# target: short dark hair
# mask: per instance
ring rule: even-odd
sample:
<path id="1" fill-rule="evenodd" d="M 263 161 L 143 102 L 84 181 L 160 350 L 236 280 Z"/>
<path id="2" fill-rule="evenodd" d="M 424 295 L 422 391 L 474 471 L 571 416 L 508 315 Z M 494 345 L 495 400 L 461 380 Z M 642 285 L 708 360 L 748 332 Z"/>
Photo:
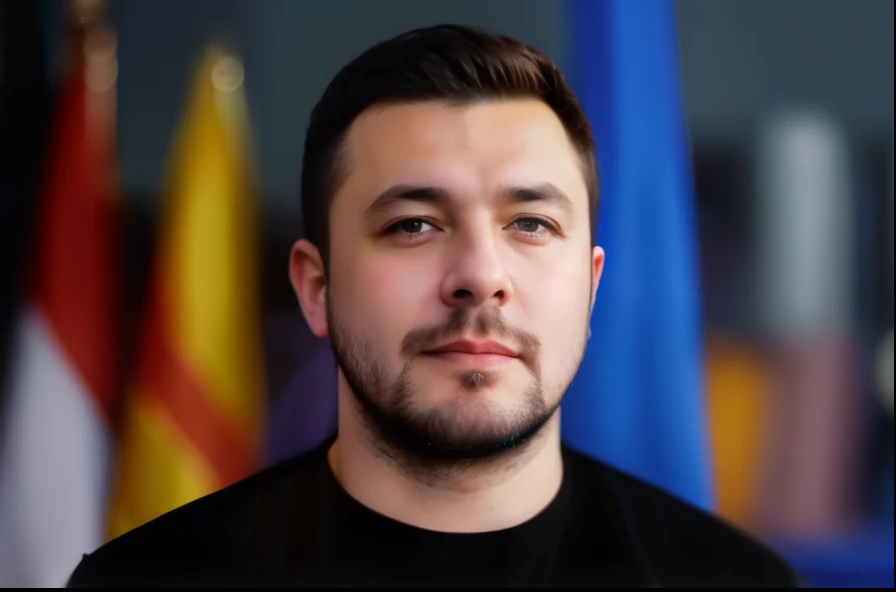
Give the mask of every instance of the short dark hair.
<path id="1" fill-rule="evenodd" d="M 559 69 L 548 57 L 532 47 L 509 37 L 490 33 L 480 28 L 456 25 L 440 25 L 409 31 L 371 47 L 337 73 L 312 111 L 305 140 L 301 184 L 302 212 L 306 238 L 317 246 L 327 270 L 329 254 L 329 206 L 345 176 L 341 154 L 350 126 L 363 111 L 375 105 L 433 100 L 444 100 L 462 104 L 479 100 L 525 98 L 539 98 L 557 114 L 580 157 L 589 198 L 592 242 L 599 201 L 594 139 L 589 122 L 576 97 L 567 86 Z"/>

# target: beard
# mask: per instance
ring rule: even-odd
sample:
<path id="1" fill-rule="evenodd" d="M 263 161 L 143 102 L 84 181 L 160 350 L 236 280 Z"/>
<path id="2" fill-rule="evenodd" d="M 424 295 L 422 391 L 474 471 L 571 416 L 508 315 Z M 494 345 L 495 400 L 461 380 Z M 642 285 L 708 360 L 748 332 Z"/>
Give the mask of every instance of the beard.
<path id="1" fill-rule="evenodd" d="M 521 453 L 559 408 L 561 396 L 553 405 L 547 405 L 539 363 L 539 342 L 534 336 L 508 325 L 503 319 L 499 309 L 482 310 L 475 315 L 471 309 L 456 309 L 446 323 L 412 330 L 403 340 L 401 352 L 404 365 L 397 376 L 389 377 L 379 346 L 341 324 L 328 297 L 327 314 L 334 356 L 353 395 L 363 424 L 377 449 L 406 469 L 444 477 L 456 471 L 487 464 Z M 414 361 L 424 352 L 470 332 L 481 338 L 492 337 L 512 340 L 518 348 L 521 362 L 528 368 L 531 379 L 518 395 L 512 410 L 484 396 L 479 396 L 475 391 L 485 389 L 498 380 L 497 374 L 488 371 L 470 370 L 457 372 L 455 378 L 462 392 L 459 396 L 427 408 L 420 408 L 420 392 L 428 386 L 415 384 L 411 377 Z"/>

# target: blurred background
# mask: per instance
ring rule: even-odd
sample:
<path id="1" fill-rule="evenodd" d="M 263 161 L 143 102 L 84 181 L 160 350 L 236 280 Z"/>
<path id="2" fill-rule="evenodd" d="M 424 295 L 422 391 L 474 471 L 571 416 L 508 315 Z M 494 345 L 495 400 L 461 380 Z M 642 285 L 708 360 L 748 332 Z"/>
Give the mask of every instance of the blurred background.
<path id="1" fill-rule="evenodd" d="M 617 0 L 367 1 L 222 0 L 99 2 L 0 0 L 0 528 L 0 585 L 61 586 L 84 551 L 161 513 L 319 443 L 335 429 L 334 363 L 328 349 L 310 335 L 287 279 L 288 250 L 302 234 L 299 184 L 304 134 L 310 110 L 337 69 L 374 43 L 411 28 L 448 21 L 483 26 L 529 43 L 552 57 L 579 93 L 595 128 L 606 193 L 596 240 L 607 248 L 608 264 L 591 329 L 600 335 L 571 392 L 563 433 L 570 443 L 709 509 L 781 551 L 815 586 L 893 586 L 893 4 L 891 0 L 647 0 L 622 4 Z M 613 358 L 612 372 L 657 376 L 651 383 L 624 389 L 600 368 Z M 632 149 L 618 137 L 630 137 L 653 149 Z"/>

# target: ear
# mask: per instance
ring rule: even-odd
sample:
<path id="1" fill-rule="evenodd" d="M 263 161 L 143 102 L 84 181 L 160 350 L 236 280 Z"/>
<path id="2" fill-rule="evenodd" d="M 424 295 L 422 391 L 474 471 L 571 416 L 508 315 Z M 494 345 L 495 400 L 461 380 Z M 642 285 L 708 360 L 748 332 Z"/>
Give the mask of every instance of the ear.
<path id="1" fill-rule="evenodd" d="M 305 239 L 300 239 L 292 246 L 289 265 L 289 272 L 290 280 L 306 320 L 313 334 L 318 338 L 325 339 L 329 337 L 326 310 L 326 297 L 327 283 L 322 260 L 318 248 Z"/>
<path id="2" fill-rule="evenodd" d="M 603 270 L 604 264 L 605 254 L 602 248 L 598 246 L 594 246 L 592 250 L 592 275 L 591 298 L 591 306 L 593 311 L 596 293 L 599 285 Z"/>

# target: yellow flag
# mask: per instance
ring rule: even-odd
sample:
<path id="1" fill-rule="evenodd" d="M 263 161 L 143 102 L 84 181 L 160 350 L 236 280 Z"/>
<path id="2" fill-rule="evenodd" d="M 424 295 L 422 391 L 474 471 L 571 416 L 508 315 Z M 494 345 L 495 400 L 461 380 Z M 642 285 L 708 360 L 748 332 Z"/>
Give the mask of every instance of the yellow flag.
<path id="1" fill-rule="evenodd" d="M 129 386 L 109 515 L 109 536 L 114 538 L 175 508 L 242 479 L 260 468 L 264 398 L 256 237 L 257 222 L 250 175 L 247 118 L 242 85 L 244 72 L 236 55 L 213 44 L 199 62 L 174 143 L 157 249 L 147 292 L 137 357 Z"/>
<path id="2" fill-rule="evenodd" d="M 744 529 L 755 531 L 761 481 L 763 477 L 762 446 L 767 434 L 767 394 L 770 377 L 767 364 L 760 352 L 748 344 L 719 336 L 711 336 L 707 344 L 706 381 L 708 413 L 713 454 L 717 511 L 723 518 Z"/>

